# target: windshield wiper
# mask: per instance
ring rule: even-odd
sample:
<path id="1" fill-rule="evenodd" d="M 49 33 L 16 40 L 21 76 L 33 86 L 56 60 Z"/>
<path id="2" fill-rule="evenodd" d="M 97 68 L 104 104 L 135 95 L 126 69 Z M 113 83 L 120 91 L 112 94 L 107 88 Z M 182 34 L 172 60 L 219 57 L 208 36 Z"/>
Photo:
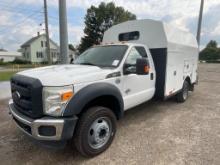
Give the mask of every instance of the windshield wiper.
<path id="1" fill-rule="evenodd" d="M 87 62 L 83 63 L 78 63 L 81 65 L 86 65 L 97 66 L 97 65 Z"/>

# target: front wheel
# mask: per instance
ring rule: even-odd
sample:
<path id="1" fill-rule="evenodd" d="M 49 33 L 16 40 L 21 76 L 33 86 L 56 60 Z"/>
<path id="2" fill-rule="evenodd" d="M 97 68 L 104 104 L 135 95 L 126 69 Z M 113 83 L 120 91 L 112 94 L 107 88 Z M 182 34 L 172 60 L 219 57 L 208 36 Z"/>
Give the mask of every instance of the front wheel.
<path id="1" fill-rule="evenodd" d="M 188 97 L 189 93 L 189 84 L 186 80 L 183 85 L 183 87 L 180 93 L 177 94 L 176 97 L 177 102 L 182 103 L 186 101 Z"/>
<path id="2" fill-rule="evenodd" d="M 77 125 L 76 132 L 74 136 L 74 143 L 78 151 L 83 155 L 88 157 L 92 157 L 97 155 L 105 151 L 111 144 L 114 138 L 114 136 L 116 132 L 116 118 L 114 114 L 110 109 L 103 107 L 92 107 L 82 114 Z"/>

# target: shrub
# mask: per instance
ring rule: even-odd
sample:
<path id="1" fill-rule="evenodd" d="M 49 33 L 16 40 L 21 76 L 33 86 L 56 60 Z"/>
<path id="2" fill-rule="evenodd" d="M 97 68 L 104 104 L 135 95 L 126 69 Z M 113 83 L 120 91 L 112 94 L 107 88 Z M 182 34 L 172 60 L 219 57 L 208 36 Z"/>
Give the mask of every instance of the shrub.
<path id="1" fill-rule="evenodd" d="M 10 63 L 12 64 L 31 64 L 31 62 L 24 60 L 16 58 L 15 60 Z"/>

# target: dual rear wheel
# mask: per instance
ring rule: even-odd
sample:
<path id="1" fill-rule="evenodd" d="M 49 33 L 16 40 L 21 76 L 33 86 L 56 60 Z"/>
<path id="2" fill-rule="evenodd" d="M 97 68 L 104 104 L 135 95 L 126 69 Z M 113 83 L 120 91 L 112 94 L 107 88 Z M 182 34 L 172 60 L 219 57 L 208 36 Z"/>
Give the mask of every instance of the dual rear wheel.
<path id="1" fill-rule="evenodd" d="M 179 102 L 182 103 L 186 101 L 189 95 L 190 83 L 189 85 L 188 81 L 184 81 L 184 82 L 181 92 L 180 92 L 176 95 L 176 99 L 178 103 Z"/>

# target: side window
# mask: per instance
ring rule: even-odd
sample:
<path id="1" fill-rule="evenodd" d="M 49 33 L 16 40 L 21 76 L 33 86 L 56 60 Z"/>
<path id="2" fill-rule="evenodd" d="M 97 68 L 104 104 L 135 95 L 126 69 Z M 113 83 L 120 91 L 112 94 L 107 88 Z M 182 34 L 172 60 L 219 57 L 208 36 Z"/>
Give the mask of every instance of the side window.
<path id="1" fill-rule="evenodd" d="M 119 41 L 123 41 L 138 40 L 140 36 L 140 35 L 139 31 L 132 31 L 134 32 L 123 33 L 119 34 L 119 35 L 118 37 Z"/>
<path id="2" fill-rule="evenodd" d="M 133 47 L 130 52 L 127 58 L 125 63 L 131 65 L 135 65 L 136 64 L 136 60 L 139 58 L 142 58 L 141 54 L 139 53 L 135 47 Z"/>
<path id="3" fill-rule="evenodd" d="M 125 62 L 125 67 L 127 68 L 126 71 L 128 73 L 136 73 L 136 63 L 137 59 L 142 58 L 147 58 L 147 54 L 145 48 L 143 47 L 133 47 L 129 53 Z"/>
<path id="4" fill-rule="evenodd" d="M 136 49 L 140 54 L 143 58 L 147 58 L 147 56 L 148 58 L 147 53 L 144 47 L 135 47 Z"/>
<path id="5" fill-rule="evenodd" d="M 147 58 L 147 54 L 145 48 L 143 47 L 133 47 L 130 52 L 127 58 L 125 63 L 127 64 L 134 65 L 136 64 L 136 60 L 139 58 Z"/>

